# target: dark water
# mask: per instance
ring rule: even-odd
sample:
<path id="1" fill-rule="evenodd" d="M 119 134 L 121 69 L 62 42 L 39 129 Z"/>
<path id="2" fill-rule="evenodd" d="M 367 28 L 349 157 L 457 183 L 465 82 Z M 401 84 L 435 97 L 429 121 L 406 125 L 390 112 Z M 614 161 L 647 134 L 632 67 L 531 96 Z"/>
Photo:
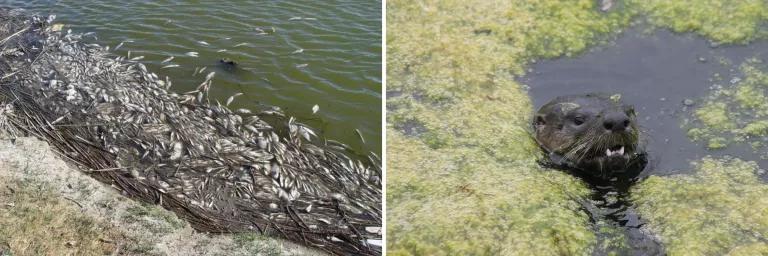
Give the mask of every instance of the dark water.
<path id="1" fill-rule="evenodd" d="M 172 90 L 179 92 L 192 90 L 203 81 L 207 72 L 216 71 L 210 95 L 223 102 L 234 93 L 243 92 L 230 107 L 258 109 L 266 105 L 277 106 L 290 115 L 322 132 L 322 136 L 348 144 L 357 151 L 381 153 L 382 59 L 381 1 L 182 1 L 178 0 L 146 1 L 6 0 L 0 6 L 26 9 L 43 14 L 52 13 L 57 15 L 57 23 L 67 24 L 64 30 L 71 29 L 75 32 L 96 32 L 97 39 L 89 40 L 111 48 L 116 55 L 146 56 L 140 61 L 161 77 L 169 76 L 173 82 Z M 236 68 L 228 68 L 218 62 L 222 58 L 228 58 L 237 62 Z M 354 129 L 361 131 L 366 143 L 362 143 Z M 207 67 L 202 74 L 194 75 L 195 69 Z M 318 114 L 312 114 L 313 105 L 319 105 Z M 175 56 L 169 63 L 159 63 L 170 56 Z M 186 56 L 187 52 L 198 52 L 198 57 Z M 170 64 L 180 65 L 173 68 L 161 68 Z M 122 41 L 123 47 L 113 50 Z"/>
<path id="2" fill-rule="evenodd" d="M 681 127 L 681 119 L 691 117 L 691 109 L 683 104 L 684 99 L 690 99 L 697 103 L 708 94 L 713 83 L 710 79 L 717 73 L 726 78 L 739 75 L 737 69 L 739 64 L 752 57 L 768 56 L 768 42 L 757 42 L 744 46 L 713 46 L 703 38 L 688 34 L 676 34 L 662 29 L 651 34 L 641 32 L 636 27 L 625 32 L 611 44 L 596 48 L 578 57 L 541 61 L 531 66 L 531 73 L 519 80 L 530 87 L 530 94 L 537 108 L 557 96 L 592 92 L 619 93 L 624 102 L 634 105 L 638 116 L 638 122 L 643 132 L 640 139 L 645 141 L 651 164 L 642 175 L 656 174 L 660 175 L 681 173 L 691 169 L 690 162 L 708 155 L 719 156 L 726 155 L 737 156 L 742 159 L 756 161 L 763 168 L 768 167 L 768 161 L 760 159 L 749 145 L 734 145 L 722 150 L 708 151 L 704 145 L 692 142 Z M 731 64 L 721 64 L 719 58 L 726 58 Z"/>
<path id="3" fill-rule="evenodd" d="M 596 48 L 580 56 L 541 61 L 532 65 L 528 75 L 519 80 L 530 87 L 530 94 L 537 108 L 554 98 L 562 95 L 598 92 L 611 94 L 620 93 L 624 101 L 635 106 L 638 116 L 638 122 L 644 132 L 640 139 L 645 141 L 649 163 L 639 177 L 685 173 L 692 169 L 689 163 L 708 155 L 717 156 L 731 155 L 746 160 L 756 161 L 763 168 L 768 167 L 768 160 L 760 159 L 749 145 L 732 145 L 724 150 L 708 151 L 703 144 L 692 142 L 681 127 L 682 120 L 691 116 L 691 108 L 682 103 L 687 99 L 699 103 L 704 96 L 708 95 L 713 84 L 710 80 L 716 73 L 727 79 L 739 76 L 738 65 L 748 58 L 768 56 L 768 42 L 757 42 L 747 45 L 715 46 L 703 38 L 688 34 L 677 34 L 664 30 L 644 34 L 640 28 L 632 28 L 620 35 L 613 43 Z M 618 227 L 627 239 L 628 248 L 610 248 L 624 255 L 657 255 L 665 253 L 662 246 L 643 230 L 644 221 L 635 211 L 629 199 L 629 189 L 637 179 L 605 181 L 582 177 L 592 188 L 593 194 L 583 206 L 595 223 L 599 240 L 606 241 L 616 234 L 606 234 L 599 231 L 600 224 Z M 597 248 L 594 255 L 608 254 L 601 248 Z M 727 64 L 718 60 L 725 59 Z"/>

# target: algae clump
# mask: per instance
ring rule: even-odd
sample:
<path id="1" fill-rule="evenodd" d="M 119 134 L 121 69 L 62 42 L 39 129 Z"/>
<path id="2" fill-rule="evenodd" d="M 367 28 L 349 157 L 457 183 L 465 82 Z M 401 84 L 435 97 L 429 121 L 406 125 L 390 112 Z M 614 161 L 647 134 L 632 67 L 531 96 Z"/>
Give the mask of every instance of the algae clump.
<path id="1" fill-rule="evenodd" d="M 707 141 L 707 148 L 714 149 L 725 148 L 728 144 L 747 142 L 756 150 L 762 149 L 764 142 L 768 140 L 768 95 L 765 89 L 768 88 L 768 74 L 764 70 L 762 62 L 751 58 L 741 65 L 739 69 L 744 78 L 735 77 L 730 80 L 731 84 L 727 86 L 721 86 L 711 92 L 704 104 L 693 111 L 693 120 L 683 124 L 688 130 L 688 136 L 695 141 Z"/>
<path id="2" fill-rule="evenodd" d="M 691 175 L 677 175 L 665 177 L 653 176 L 635 186 L 632 190 L 632 200 L 636 203 L 638 212 L 648 220 L 652 230 L 660 235 L 669 255 L 757 255 L 764 254 L 768 248 L 764 238 L 768 235 L 768 196 L 768 185 L 761 181 L 757 174 L 759 170 L 756 163 L 733 159 L 724 159 L 704 158 L 695 165 L 696 172 Z"/>
<path id="3" fill-rule="evenodd" d="M 399 152 L 391 155 L 388 176 L 388 188 L 388 254 L 395 255 L 505 255 L 523 253 L 580 255 L 589 253 L 596 237 L 590 227 L 588 218 L 576 199 L 585 197 L 590 192 L 580 181 L 562 172 L 542 170 L 535 161 L 520 161 L 511 164 L 502 163 L 476 149 L 432 149 L 417 140 L 408 138 L 390 129 L 390 152 Z"/>
<path id="4" fill-rule="evenodd" d="M 596 40 L 628 23 L 628 16 L 621 12 L 601 14 L 593 1 L 408 1 L 387 1 L 388 79 L 388 178 L 387 184 L 388 252 L 396 255 L 419 254 L 439 255 L 454 254 L 588 254 L 597 241 L 588 219 L 578 202 L 590 192 L 580 180 L 560 172 L 542 169 L 535 162 L 540 150 L 530 136 L 529 123 L 532 106 L 526 93 L 512 75 L 523 73 L 525 64 L 537 57 L 552 57 L 579 53 Z M 409 126 L 418 126 L 418 134 L 408 134 Z"/>
<path id="5" fill-rule="evenodd" d="M 595 249 L 609 251 L 613 244 L 624 244 L 622 238 L 600 242 L 597 234 L 613 234 L 618 232 L 591 224 L 580 204 L 591 192 L 584 183 L 565 173 L 541 168 L 535 163 L 541 151 L 530 136 L 531 103 L 524 86 L 515 81 L 514 77 L 526 73 L 526 65 L 536 59 L 575 55 L 621 31 L 636 15 L 647 15 L 652 24 L 678 31 L 691 31 L 707 36 L 720 43 L 747 41 L 762 36 L 756 26 L 766 18 L 766 5 L 755 1 L 738 2 L 722 1 L 685 1 L 692 12 L 681 11 L 683 4 L 658 1 L 620 1 L 617 8 L 602 13 L 594 0 L 563 1 L 551 0 L 476 1 L 438 0 L 415 1 L 387 0 L 387 220 L 387 250 L 392 255 L 541 254 L 591 255 Z M 713 146 L 724 146 L 728 141 L 718 140 L 704 127 L 690 133 L 707 140 L 713 139 Z M 728 123 L 720 116 L 707 121 L 731 129 Z M 742 249 L 748 252 L 762 246 L 744 243 Z M 746 124 L 733 124 L 735 129 Z M 731 10 L 733 14 L 718 10 Z"/>
<path id="6" fill-rule="evenodd" d="M 674 1 L 664 0 L 630 0 L 629 5 L 646 15 L 650 23 L 657 26 L 668 27 L 677 32 L 694 32 L 707 37 L 718 43 L 746 43 L 760 37 L 765 37 L 765 32 L 759 29 L 768 17 L 768 3 L 762 0 L 747 0 L 739 1 L 717 0 L 678 0 Z"/>

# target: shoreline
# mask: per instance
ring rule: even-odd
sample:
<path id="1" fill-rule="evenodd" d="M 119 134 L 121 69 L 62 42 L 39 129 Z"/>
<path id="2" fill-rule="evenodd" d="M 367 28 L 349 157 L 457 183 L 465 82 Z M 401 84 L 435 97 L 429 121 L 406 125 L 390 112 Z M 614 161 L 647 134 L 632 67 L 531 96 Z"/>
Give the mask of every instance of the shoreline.
<path id="1" fill-rule="evenodd" d="M 107 252 L 117 255 L 140 253 L 154 255 L 249 255 L 257 253 L 287 255 L 328 255 L 317 250 L 280 239 L 257 235 L 221 234 L 207 234 L 194 231 L 186 221 L 180 219 L 172 212 L 157 206 L 144 204 L 133 200 L 128 200 L 115 189 L 94 179 L 58 157 L 47 143 L 33 137 L 20 137 L 13 140 L 8 138 L 0 139 L 0 185 L 0 216 L 6 218 L 3 222 L 16 224 L 0 227 L 4 234 L 0 236 L 0 254 L 6 246 L 19 255 L 32 254 L 69 253 L 102 255 Z M 79 226 L 92 226 L 87 230 L 82 230 Z M 84 238 L 97 238 L 87 242 Z"/>

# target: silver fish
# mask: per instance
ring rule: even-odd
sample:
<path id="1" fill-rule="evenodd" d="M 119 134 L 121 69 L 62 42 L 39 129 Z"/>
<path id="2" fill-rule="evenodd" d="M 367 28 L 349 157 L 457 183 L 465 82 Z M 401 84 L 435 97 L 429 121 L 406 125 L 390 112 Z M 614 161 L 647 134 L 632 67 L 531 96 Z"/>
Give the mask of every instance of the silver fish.
<path id="1" fill-rule="evenodd" d="M 167 58 L 160 62 L 162 63 L 160 64 L 168 62 L 174 59 L 174 56 L 171 56 Z"/>

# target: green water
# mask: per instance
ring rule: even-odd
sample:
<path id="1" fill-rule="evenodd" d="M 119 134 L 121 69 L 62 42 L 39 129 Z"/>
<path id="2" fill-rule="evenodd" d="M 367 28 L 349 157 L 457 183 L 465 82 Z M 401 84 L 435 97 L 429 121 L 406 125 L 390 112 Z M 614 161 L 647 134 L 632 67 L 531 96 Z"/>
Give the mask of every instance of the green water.
<path id="1" fill-rule="evenodd" d="M 51 13 L 57 15 L 56 23 L 66 24 L 64 31 L 70 29 L 74 32 L 95 32 L 96 37 L 88 40 L 110 47 L 113 54 L 133 57 L 144 56 L 140 61 L 161 77 L 169 76 L 173 83 L 172 90 L 179 92 L 192 90 L 202 82 L 209 71 L 217 72 L 210 95 L 224 103 L 229 96 L 239 92 L 244 93 L 229 106 L 233 109 L 242 108 L 259 109 L 267 105 L 278 106 L 286 113 L 315 128 L 327 138 L 343 142 L 362 153 L 370 151 L 381 154 L 381 88 L 381 41 L 381 1 L 338 1 L 145 1 L 128 3 L 114 0 L 97 1 L 53 0 L 41 1 L 9 0 L 2 7 L 24 8 L 44 15 Z M 229 58 L 239 63 L 235 69 L 229 69 L 218 63 L 221 58 Z M 312 114 L 313 105 L 319 105 L 319 112 Z M 195 70 L 204 67 L 206 71 L 195 75 Z M 198 52 L 197 57 L 187 56 L 187 52 Z M 357 136 L 356 129 L 363 135 L 365 143 Z M 174 59 L 166 63 L 160 63 L 171 55 Z M 167 65 L 179 65 L 179 67 L 162 68 Z M 122 47 L 114 50 L 122 42 Z"/>

